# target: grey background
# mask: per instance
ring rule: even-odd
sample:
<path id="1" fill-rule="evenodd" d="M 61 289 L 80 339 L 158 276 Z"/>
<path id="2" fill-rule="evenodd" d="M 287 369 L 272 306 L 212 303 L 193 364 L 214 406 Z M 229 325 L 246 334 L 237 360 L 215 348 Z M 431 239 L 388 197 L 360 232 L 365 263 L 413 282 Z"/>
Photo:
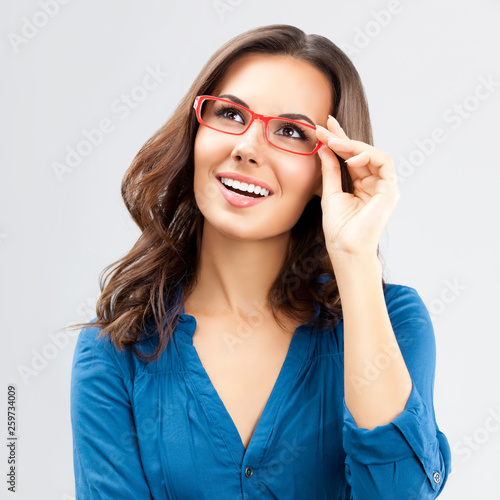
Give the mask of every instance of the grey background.
<path id="1" fill-rule="evenodd" d="M 1 132 L 0 237 L 2 357 L 1 435 L 6 435 L 6 385 L 17 385 L 18 417 L 18 498 L 74 499 L 69 397 L 71 362 L 78 332 L 60 331 L 63 326 L 95 317 L 99 273 L 107 265 L 126 254 L 139 235 L 120 197 L 120 182 L 125 171 L 144 142 L 164 123 L 213 51 L 230 38 L 250 28 L 273 23 L 294 24 L 308 33 L 323 34 L 345 49 L 360 72 L 369 101 L 376 146 L 395 158 L 402 195 L 381 242 L 386 281 L 415 287 L 432 313 L 437 345 L 435 408 L 438 424 L 448 437 L 453 453 L 453 470 L 441 499 L 498 499 L 499 481 L 500 406 L 497 320 L 499 268 L 498 206 L 495 200 L 500 178 L 498 153 L 500 74 L 498 60 L 500 5 L 492 0 L 338 2 L 330 1 L 197 0 L 189 2 L 68 0 L 23 42 L 19 41 L 28 23 L 44 21 L 42 1 L 2 2 L 0 51 L 3 71 Z M 53 164 L 64 163 L 68 145 L 74 149 L 87 131 L 95 128 L 107 117 L 113 128 L 73 170 L 57 177 Z M 140 84 L 151 67 L 164 73 L 155 89 L 134 94 L 141 100 L 127 114 L 119 99 Z M 1 470 L 8 470 L 4 450 Z"/>

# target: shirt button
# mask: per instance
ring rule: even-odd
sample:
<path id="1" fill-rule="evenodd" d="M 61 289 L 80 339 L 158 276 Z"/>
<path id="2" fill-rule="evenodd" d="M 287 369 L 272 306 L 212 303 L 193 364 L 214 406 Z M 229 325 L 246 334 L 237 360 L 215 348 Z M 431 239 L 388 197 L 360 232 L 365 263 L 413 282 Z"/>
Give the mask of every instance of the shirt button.
<path id="1" fill-rule="evenodd" d="M 253 474 L 253 469 L 250 467 L 248 467 L 245 469 L 245 473 L 246 477 L 251 477 Z"/>
<path id="2" fill-rule="evenodd" d="M 436 484 L 439 483 L 441 478 L 439 472 L 434 472 L 433 477 L 433 479 Z"/>

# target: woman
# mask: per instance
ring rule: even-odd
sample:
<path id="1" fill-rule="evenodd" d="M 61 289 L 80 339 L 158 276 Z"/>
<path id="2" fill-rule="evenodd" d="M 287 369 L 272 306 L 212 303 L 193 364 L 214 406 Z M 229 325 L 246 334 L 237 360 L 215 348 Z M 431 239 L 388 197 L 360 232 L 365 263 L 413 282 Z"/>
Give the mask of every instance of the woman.
<path id="1" fill-rule="evenodd" d="M 271 25 L 248 31 L 225 44 L 207 63 L 171 118 L 141 149 L 122 181 L 124 203 L 143 232 L 134 247 L 116 266 L 97 303 L 97 317 L 81 331 L 73 358 L 71 405 L 77 498 L 164 499 L 431 499 L 439 496 L 450 470 L 450 449 L 436 422 L 433 407 L 435 344 L 431 318 L 414 288 L 384 282 L 378 254 L 378 241 L 400 196 L 392 158 L 373 146 L 368 108 L 359 75 L 345 54 L 327 39 L 286 25 Z"/>

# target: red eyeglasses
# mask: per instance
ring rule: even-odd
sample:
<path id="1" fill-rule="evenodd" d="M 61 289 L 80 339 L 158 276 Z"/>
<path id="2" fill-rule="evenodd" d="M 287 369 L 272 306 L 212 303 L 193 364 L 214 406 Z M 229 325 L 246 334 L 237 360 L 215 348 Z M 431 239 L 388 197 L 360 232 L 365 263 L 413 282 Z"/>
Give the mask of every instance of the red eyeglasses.
<path id="1" fill-rule="evenodd" d="M 317 152 L 323 145 L 316 137 L 316 128 L 310 124 L 290 119 L 260 115 L 247 108 L 233 102 L 229 100 L 212 96 L 203 95 L 196 97 L 193 107 L 196 111 L 196 116 L 200 124 L 217 131 L 233 135 L 242 135 L 247 131 L 255 119 L 261 120 L 265 125 L 265 136 L 268 143 L 281 150 L 301 155 L 311 155 Z"/>

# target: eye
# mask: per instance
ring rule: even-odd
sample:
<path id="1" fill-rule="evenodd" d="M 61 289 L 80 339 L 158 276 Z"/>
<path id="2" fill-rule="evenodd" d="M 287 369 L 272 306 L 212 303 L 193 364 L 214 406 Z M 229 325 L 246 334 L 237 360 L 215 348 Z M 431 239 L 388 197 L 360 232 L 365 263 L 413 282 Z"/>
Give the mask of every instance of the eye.
<path id="1" fill-rule="evenodd" d="M 274 132 L 275 134 L 284 136 L 285 138 L 305 140 L 309 140 L 305 133 L 298 125 L 290 123 L 282 123 L 279 129 Z"/>
<path id="2" fill-rule="evenodd" d="M 214 112 L 217 117 L 237 122 L 245 125 L 245 121 L 241 113 L 241 111 L 234 107 L 226 106 L 222 106 Z"/>

